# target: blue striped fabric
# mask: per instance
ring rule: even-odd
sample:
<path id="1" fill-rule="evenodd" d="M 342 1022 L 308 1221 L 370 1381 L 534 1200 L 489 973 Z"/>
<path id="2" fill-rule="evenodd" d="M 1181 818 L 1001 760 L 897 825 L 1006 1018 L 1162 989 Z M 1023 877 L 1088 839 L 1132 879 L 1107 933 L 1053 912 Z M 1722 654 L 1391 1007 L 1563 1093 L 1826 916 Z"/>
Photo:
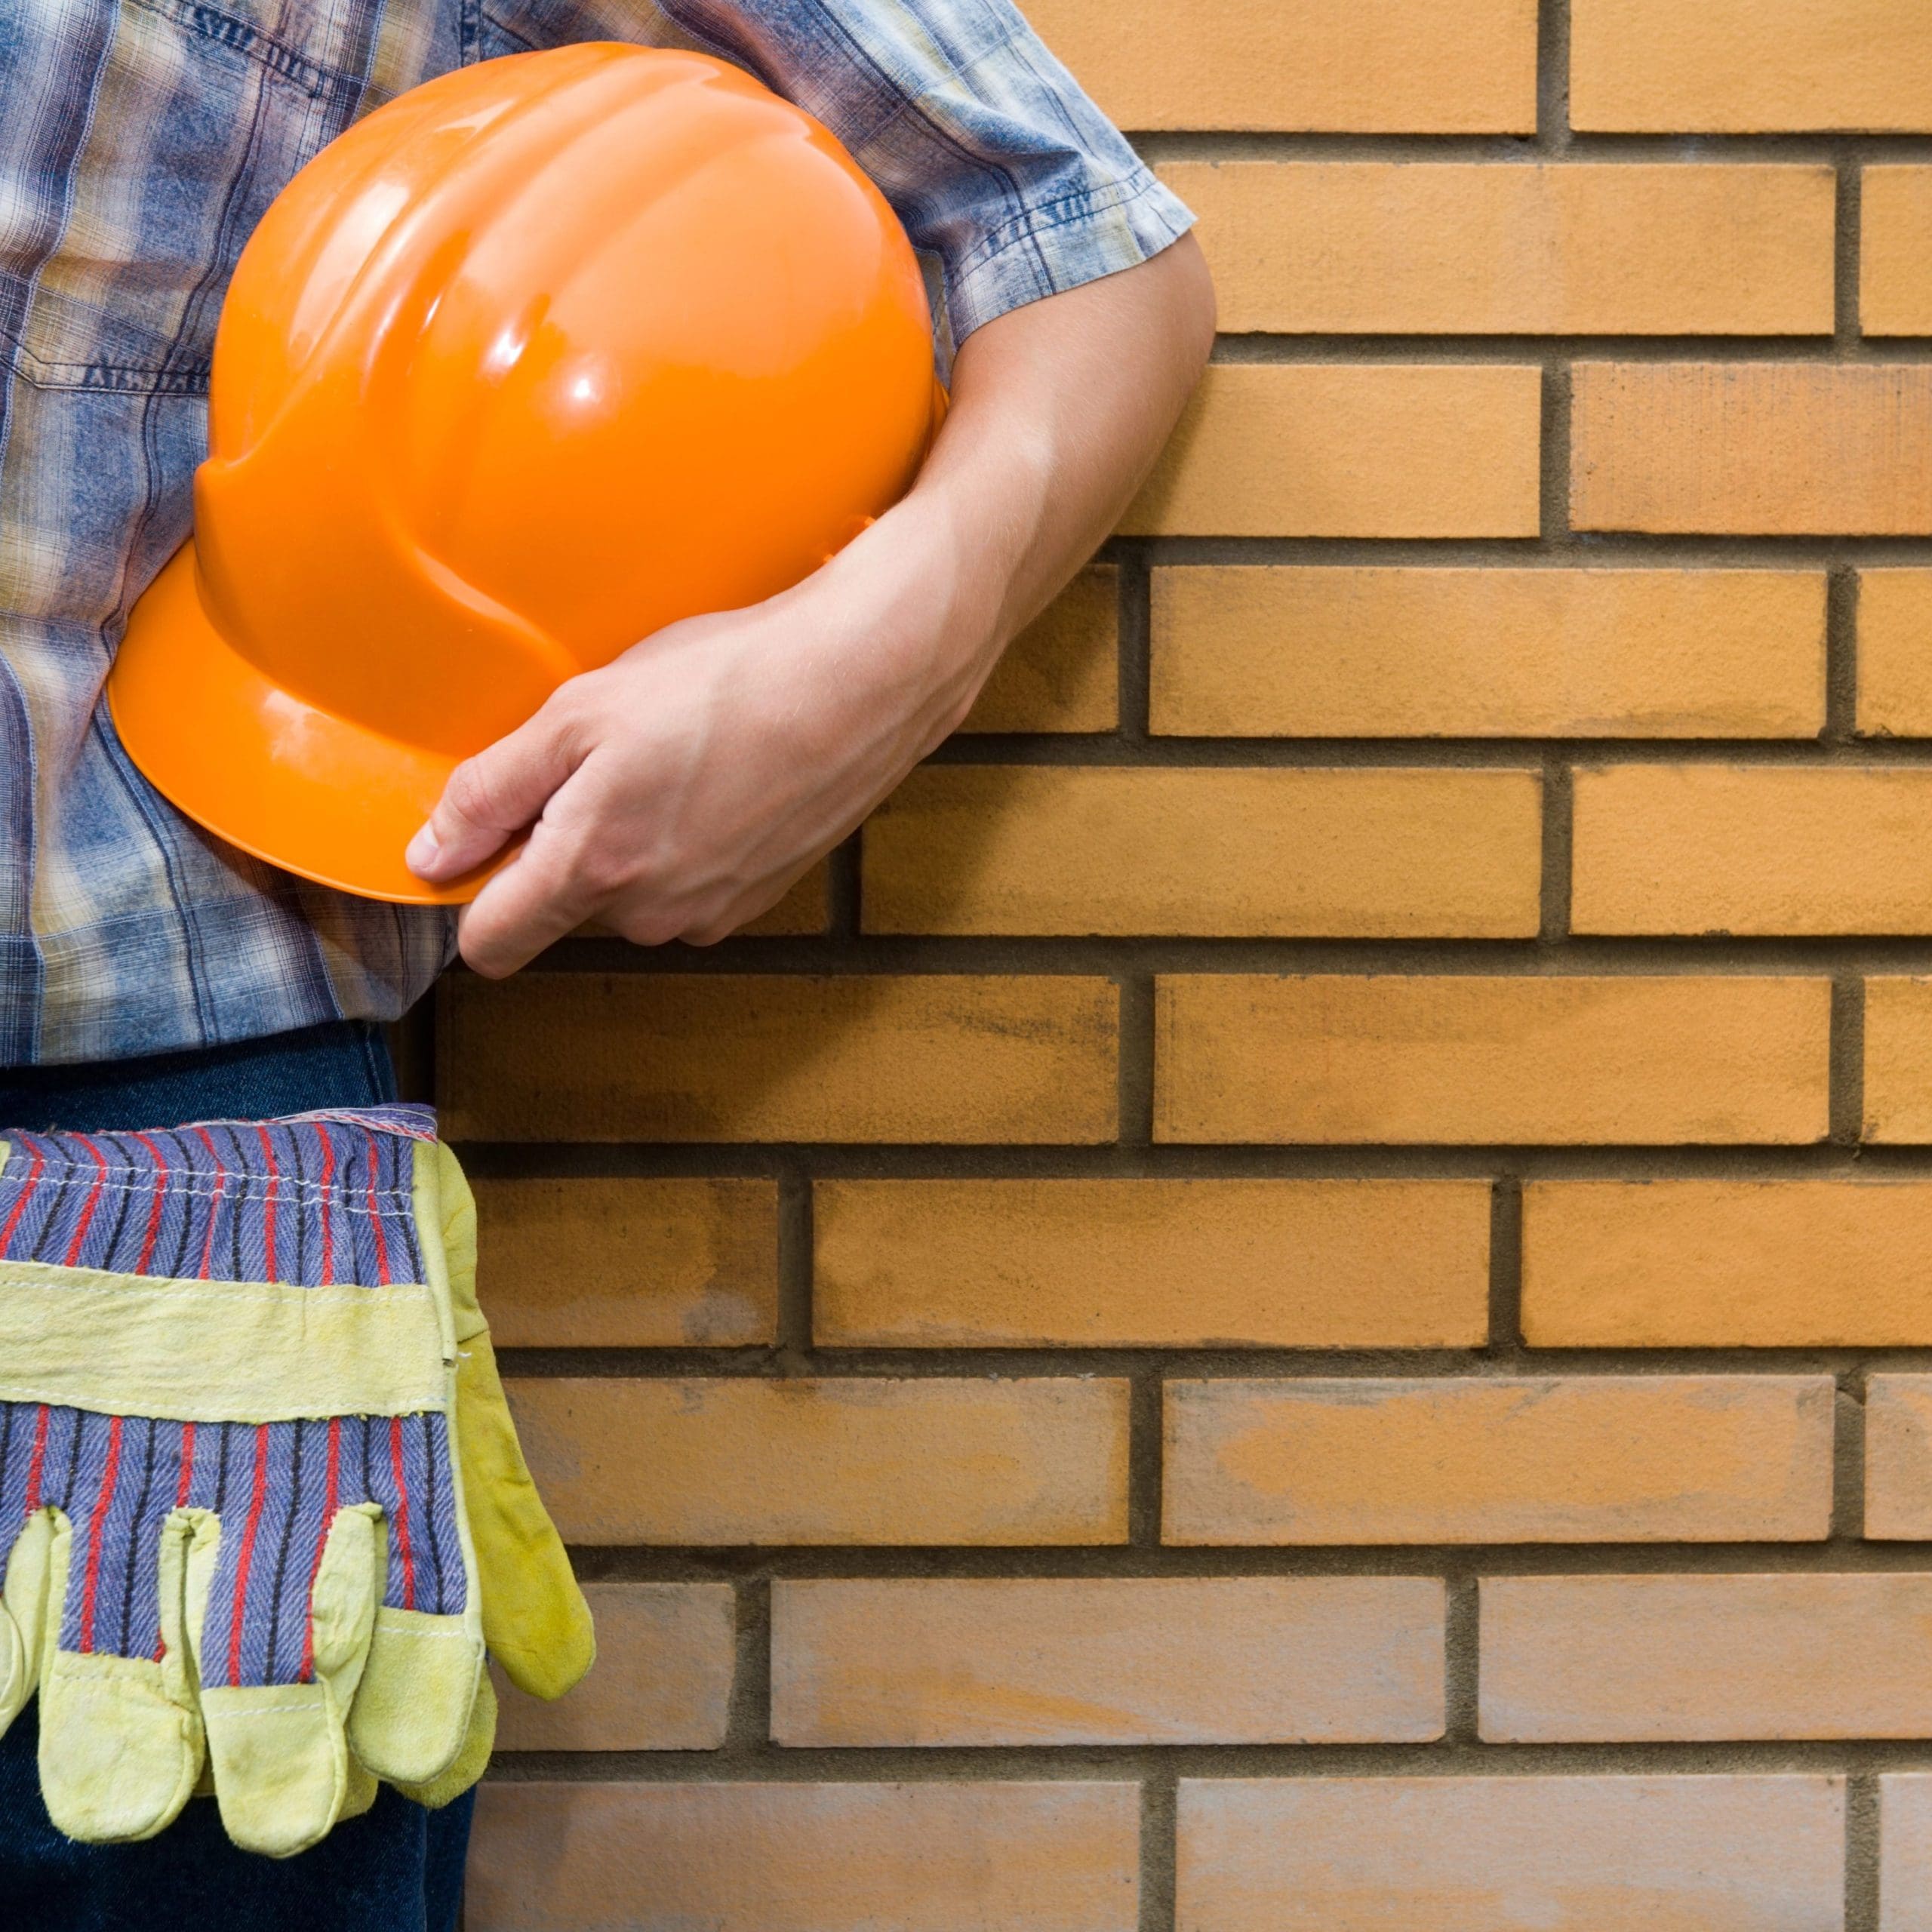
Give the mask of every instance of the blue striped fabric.
<path id="1" fill-rule="evenodd" d="M 0 1065 L 117 1059 L 255 1037 L 340 1017 L 395 1018 L 423 992 L 448 955 L 448 915 L 355 900 L 283 875 L 189 825 L 153 792 L 125 755 L 99 697 L 131 605 L 190 531 L 192 472 L 205 452 L 209 361 L 223 291 L 247 237 L 293 173 L 358 115 L 424 78 L 483 58 L 593 38 L 703 49 L 746 66 L 826 122 L 880 186 L 928 263 L 942 337 L 955 341 L 1014 307 L 1131 266 L 1166 247 L 1190 220 L 1005 0 L 9 0 L 0 17 Z"/>
<path id="2" fill-rule="evenodd" d="M 63 1651 L 148 1658 L 161 1654 L 158 1555 L 165 1524 L 177 1509 L 212 1511 L 222 1524 L 200 1662 L 205 1681 L 254 1685 L 306 1681 L 313 1672 L 308 1601 L 327 1531 L 338 1510 L 367 1502 L 379 1506 L 387 1534 L 385 1602 L 392 1608 L 454 1616 L 467 1600 L 448 1426 L 441 1414 L 200 1425 L 29 1402 L 0 1403 L 0 1554 L 36 1510 L 59 1509 L 71 1519 L 74 1534 L 59 1641 Z M 140 1274 L 339 1287 L 422 1280 L 424 1262 L 411 1207 L 414 1148 L 434 1133 L 429 1110 L 401 1106 L 131 1134 L 16 1135 L 0 1180 L 0 1258 Z"/>
<path id="3" fill-rule="evenodd" d="M 428 1109 L 395 1106 L 372 1115 L 332 1112 L 272 1122 L 216 1122 L 134 1133 L 11 1134 L 12 1152 L 0 1176 L 0 1260 L 28 1260 L 173 1278 L 365 1285 L 423 1278 L 411 1207 L 413 1142 L 432 1133 Z"/>

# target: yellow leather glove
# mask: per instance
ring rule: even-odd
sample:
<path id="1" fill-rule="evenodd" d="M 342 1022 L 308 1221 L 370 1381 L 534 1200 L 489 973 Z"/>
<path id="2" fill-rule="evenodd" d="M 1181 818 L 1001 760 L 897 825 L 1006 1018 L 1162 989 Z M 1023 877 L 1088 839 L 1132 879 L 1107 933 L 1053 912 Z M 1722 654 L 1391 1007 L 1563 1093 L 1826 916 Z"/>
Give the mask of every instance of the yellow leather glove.
<path id="1" fill-rule="evenodd" d="M 497 1646 L 513 1681 L 553 1696 L 580 1677 L 593 1654 L 588 1614 L 516 1447 L 474 1293 L 474 1212 L 466 1185 L 424 1109 L 394 1108 L 131 1136 L 13 1136 L 0 1183 L 0 1729 L 38 1688 L 42 1791 L 55 1823 L 75 1838 L 109 1841 L 149 1837 L 170 1823 L 206 1770 L 232 1839 L 274 1856 L 300 1851 L 371 1801 L 379 1777 L 431 1803 L 447 1801 L 481 1774 L 494 1727 L 484 1647 Z"/>

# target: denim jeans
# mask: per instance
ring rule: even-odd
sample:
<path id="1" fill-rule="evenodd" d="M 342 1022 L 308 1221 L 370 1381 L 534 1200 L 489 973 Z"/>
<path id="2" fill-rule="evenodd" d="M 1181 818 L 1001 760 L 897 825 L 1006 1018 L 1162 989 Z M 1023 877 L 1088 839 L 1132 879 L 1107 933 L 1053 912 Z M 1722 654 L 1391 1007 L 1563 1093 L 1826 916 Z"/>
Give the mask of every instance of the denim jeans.
<path id="1" fill-rule="evenodd" d="M 176 1823 L 146 1843 L 116 1846 L 78 1844 L 54 1830 L 38 1795 L 35 1707 L 30 1705 L 0 1742 L 0 1927 L 35 1932 L 451 1932 L 457 1920 L 471 1812 L 469 1795 L 433 1813 L 384 1787 L 370 1813 L 343 1823 L 315 1849 L 284 1861 L 239 1851 L 225 1837 L 213 1801 L 193 1798 Z M 177 1125 L 197 1118 L 263 1117 L 334 1105 L 365 1106 L 395 1098 L 395 1075 L 379 1030 L 368 1024 L 340 1023 L 229 1047 L 102 1065 L 0 1069 L 0 1125 L 88 1131 Z"/>

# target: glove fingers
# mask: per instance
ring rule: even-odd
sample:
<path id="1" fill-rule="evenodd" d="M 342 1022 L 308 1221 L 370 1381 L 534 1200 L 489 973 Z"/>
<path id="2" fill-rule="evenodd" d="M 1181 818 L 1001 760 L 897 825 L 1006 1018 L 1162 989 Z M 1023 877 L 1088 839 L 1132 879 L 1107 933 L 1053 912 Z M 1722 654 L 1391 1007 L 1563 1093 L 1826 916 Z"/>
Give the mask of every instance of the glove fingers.
<path id="1" fill-rule="evenodd" d="M 13 1617 L 0 1599 L 0 1734 L 3 1734 L 24 1703 L 28 1682 L 26 1647 Z"/>
<path id="2" fill-rule="evenodd" d="M 355 1791 L 345 1730 L 346 1712 L 370 1643 L 377 1592 L 377 1518 L 373 1509 L 361 1506 L 340 1511 L 331 1526 L 310 1595 L 311 1654 L 303 1663 L 304 1681 L 261 1684 L 202 1684 L 200 1695 L 217 1801 L 229 1839 L 243 1849 L 279 1858 L 306 1850 L 328 1835 Z"/>
<path id="3" fill-rule="evenodd" d="M 224 1828 L 232 1841 L 243 1849 L 276 1857 L 291 1856 L 317 1844 L 335 1824 L 349 1792 L 349 1773 L 341 1718 L 324 1683 L 208 1687 L 202 1690 L 202 1711 L 217 1798 Z"/>
<path id="4" fill-rule="evenodd" d="M 0 1598 L 0 1734 L 4 1733 L 32 1695 L 38 1681 L 45 1640 L 48 1567 L 54 1526 L 51 1515 L 38 1510 L 26 1521 L 8 1559 Z"/>
<path id="5" fill-rule="evenodd" d="M 469 1733 L 482 1670 L 484 1647 L 479 1635 L 464 1619 L 383 1607 L 378 1611 L 368 1660 L 349 1720 L 349 1740 L 356 1756 L 368 1770 L 389 1782 L 420 1785 L 438 1779 L 457 1760 Z"/>
<path id="6" fill-rule="evenodd" d="M 440 1809 L 475 1785 L 486 1770 L 494 1743 L 498 1706 L 488 1672 L 479 1677 L 466 1735 L 454 1759 L 441 1776 L 424 1783 L 399 1783 L 397 1787 L 402 1795 L 431 1809 Z"/>
<path id="7" fill-rule="evenodd" d="M 39 1765 L 43 1798 L 53 1824 L 69 1838 L 99 1844 L 149 1838 L 174 1821 L 195 1787 L 201 1767 L 200 1742 L 194 1716 L 168 1696 L 161 1665 L 155 1660 L 56 1652 L 41 1685 Z"/>
<path id="8" fill-rule="evenodd" d="M 49 1623 L 42 1675 L 39 1768 L 43 1798 L 54 1825 L 70 1838 L 95 1843 L 131 1842 L 152 1837 L 173 1821 L 194 1788 L 201 1765 L 200 1737 L 193 1710 L 180 1700 L 181 1675 L 161 1660 L 66 1651 L 57 1647 Z M 49 1554 L 45 1602 L 63 1602 L 73 1544 L 72 1529 L 64 1517 L 56 1517 Z"/>
<path id="9" fill-rule="evenodd" d="M 363 1816 L 373 1807 L 380 1788 L 379 1782 L 351 1753 L 349 1761 L 349 1786 L 337 1822 Z"/>

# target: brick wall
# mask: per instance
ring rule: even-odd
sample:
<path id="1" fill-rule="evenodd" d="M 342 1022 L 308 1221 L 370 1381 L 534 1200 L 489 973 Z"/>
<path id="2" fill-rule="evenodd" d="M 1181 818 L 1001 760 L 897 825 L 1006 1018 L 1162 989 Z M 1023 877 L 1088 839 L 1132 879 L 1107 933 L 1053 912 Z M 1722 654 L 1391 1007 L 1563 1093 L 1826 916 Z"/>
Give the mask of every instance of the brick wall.
<path id="1" fill-rule="evenodd" d="M 510 1706 L 472 1866 L 472 1932 L 1927 1932 L 1932 1924 L 1932 7 L 1895 0 L 1035 0 L 1041 27 L 1202 216 L 1227 334 L 1191 415 L 1118 539 L 1014 651 L 962 734 L 752 936 L 705 954 L 581 939 L 509 984 L 452 978 L 436 1017 L 440 1100 L 481 1189 L 486 1281 L 531 1454 L 598 1609 L 605 1661 L 561 1707 Z"/>

